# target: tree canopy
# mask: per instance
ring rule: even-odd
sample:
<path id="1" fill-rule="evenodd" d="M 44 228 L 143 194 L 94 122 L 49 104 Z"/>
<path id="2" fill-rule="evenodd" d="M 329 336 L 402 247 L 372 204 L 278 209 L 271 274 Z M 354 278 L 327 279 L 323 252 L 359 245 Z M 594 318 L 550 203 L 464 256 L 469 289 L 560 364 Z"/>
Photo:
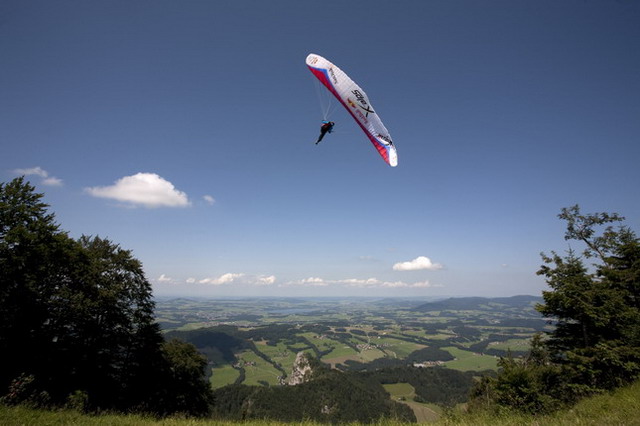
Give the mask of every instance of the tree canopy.
<path id="1" fill-rule="evenodd" d="M 0 394 L 7 403 L 27 401 L 42 405 L 62 405 L 72 399 L 76 405 L 80 400 L 84 409 L 142 410 L 163 414 L 178 411 L 193 414 L 206 414 L 212 394 L 208 386 L 203 386 L 205 359 L 190 345 L 173 342 L 165 343 L 155 320 L 151 286 L 144 274 L 141 263 L 127 250 L 104 238 L 83 236 L 76 241 L 59 229 L 42 198 L 23 177 L 5 184 L 0 182 L 0 348 L 4 361 L 0 374 Z"/>
<path id="2" fill-rule="evenodd" d="M 578 397 L 612 389 L 630 382 L 640 377 L 640 241 L 630 228 L 620 224 L 625 218 L 615 213 L 582 214 L 578 205 L 562 209 L 559 216 L 567 225 L 565 236 L 566 241 L 577 241 L 585 246 L 580 254 L 571 247 L 564 256 L 552 251 L 550 255 L 542 254 L 543 264 L 537 274 L 545 277 L 550 290 L 543 292 L 543 303 L 536 308 L 555 325 L 554 330 L 546 334 L 546 339 L 539 338 L 534 342 L 530 354 L 519 361 L 510 356 L 501 361 L 502 372 L 495 378 L 485 378 L 476 388 L 473 395 L 476 403 L 480 401 L 515 407 L 529 411 L 544 411 L 572 401 Z"/>

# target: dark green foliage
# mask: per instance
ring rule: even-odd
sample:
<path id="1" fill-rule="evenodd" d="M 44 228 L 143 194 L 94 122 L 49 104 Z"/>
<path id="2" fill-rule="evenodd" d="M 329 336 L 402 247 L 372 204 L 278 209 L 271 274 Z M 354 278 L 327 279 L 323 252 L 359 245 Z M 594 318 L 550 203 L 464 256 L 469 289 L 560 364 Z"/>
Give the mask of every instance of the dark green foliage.
<path id="1" fill-rule="evenodd" d="M 193 381 L 181 387 L 176 384 L 175 375 L 179 358 L 163 349 L 163 338 L 154 319 L 151 286 L 144 276 L 141 263 L 128 251 L 109 241 L 98 237 L 83 237 L 75 241 L 59 230 L 47 208 L 32 186 L 18 178 L 7 184 L 0 184 L 0 353 L 3 357 L 3 367 L 0 371 L 0 395 L 6 395 L 5 401 L 13 403 L 38 400 L 38 405 L 49 404 L 59 406 L 71 404 L 87 409 L 145 410 L 163 414 L 173 409 L 167 404 L 159 405 L 160 390 L 168 385 L 164 401 L 173 400 L 186 393 L 196 404 L 176 406 L 176 410 L 193 414 L 205 412 L 197 397 L 202 391 Z"/>
<path id="2" fill-rule="evenodd" d="M 450 369 L 435 367 L 429 368 L 398 367 L 394 368 L 389 368 L 363 373 L 362 375 L 381 384 L 408 383 L 414 387 L 417 396 L 423 401 L 449 406 L 459 403 L 466 402 L 467 397 L 474 383 L 474 376 L 478 372 L 462 372 Z"/>
<path id="3" fill-rule="evenodd" d="M 335 423 L 358 422 L 369 423 L 377 421 L 381 418 L 396 418 L 403 421 L 415 421 L 415 416 L 408 406 L 391 401 L 381 385 L 362 376 L 342 373 L 324 368 L 316 360 L 310 360 L 314 373 L 312 381 L 295 386 L 270 387 L 228 386 L 215 391 L 213 409 L 215 418 L 230 420 L 267 419 L 288 422 L 307 420 Z"/>
<path id="4" fill-rule="evenodd" d="M 187 332 L 177 331 L 173 331 L 166 334 L 166 338 L 176 338 L 191 343 L 214 364 L 223 363 L 232 363 L 236 360 L 234 352 L 249 348 L 250 344 L 248 341 L 234 336 L 238 333 L 237 328 L 223 327 L 200 329 Z"/>
<path id="5" fill-rule="evenodd" d="M 501 369 L 497 377 L 485 376 L 475 385 L 471 393 L 471 409 L 490 408 L 495 405 L 513 408 L 528 413 L 543 413 L 551 411 L 573 400 L 575 394 L 566 392 L 565 380 L 559 367 L 544 361 L 544 357 L 536 359 L 541 353 L 538 349 L 534 349 L 530 356 L 520 359 L 514 359 L 510 354 L 500 360 L 499 365 Z"/>
<path id="6" fill-rule="evenodd" d="M 407 360 L 408 362 L 413 363 L 431 362 L 438 361 L 447 361 L 455 359 L 449 352 L 436 347 L 431 346 L 413 352 L 408 355 Z"/>
<path id="7" fill-rule="evenodd" d="M 629 228 L 621 226 L 616 229 L 609 224 L 622 221 L 622 217 L 616 214 L 601 213 L 582 215 L 578 206 L 563 209 L 559 217 L 567 222 L 566 240 L 578 240 L 586 246 L 581 255 L 570 249 L 565 257 L 553 252 L 551 256 L 542 255 L 544 263 L 538 273 L 545 277 L 551 290 L 543 292 L 544 303 L 537 306 L 537 310 L 555 323 L 555 329 L 548 334 L 548 340 L 534 339 L 530 355 L 519 361 L 510 356 L 502 359 L 500 373 L 496 379 L 484 378 L 473 391 L 473 404 L 477 406 L 507 406 L 530 412 L 548 411 L 564 404 L 575 402 L 576 398 L 613 389 L 640 378 L 640 241 Z M 604 230 L 599 235 L 596 228 L 603 226 Z M 587 259 L 592 261 L 592 265 L 584 265 Z"/>
<path id="8" fill-rule="evenodd" d="M 61 386 L 50 386 L 51 382 L 61 383 L 61 377 L 69 375 L 67 382 L 72 385 L 78 378 L 73 372 L 69 356 L 80 343 L 77 323 L 82 315 L 65 308 L 68 303 L 82 303 L 85 299 L 81 293 L 86 285 L 82 282 L 83 270 L 90 261 L 79 245 L 58 229 L 53 216 L 46 211 L 47 205 L 41 202 L 42 194 L 35 194 L 32 186 L 18 178 L 7 184 L 0 184 L 0 352 L 3 357 L 3 367 L 0 371 L 0 393 L 4 394 L 10 383 L 19 377 L 31 377 L 32 387 L 49 390 L 55 400 L 66 396 L 66 392 L 72 390 Z M 52 364 L 58 367 L 51 369 Z"/>
<path id="9" fill-rule="evenodd" d="M 31 375 L 22 374 L 12 381 L 5 396 L 0 397 L 0 404 L 13 405 L 22 404 L 38 408 L 47 406 L 50 402 L 50 398 L 48 392 L 39 390 L 34 383 L 35 376 Z"/>
<path id="10" fill-rule="evenodd" d="M 161 376 L 163 380 L 158 389 L 159 394 L 153 411 L 160 414 L 185 413 L 190 415 L 203 416 L 209 413 L 212 394 L 209 383 L 205 378 L 204 370 L 207 365 L 207 359 L 197 351 L 193 345 L 174 339 L 163 344 L 162 352 L 167 362 L 167 371 Z"/>
<path id="11" fill-rule="evenodd" d="M 454 341 L 458 342 L 462 342 L 475 341 L 479 339 L 481 335 L 481 331 L 476 328 L 465 326 L 458 326 L 453 328 L 453 332 L 454 331 L 458 337 Z"/>
<path id="12" fill-rule="evenodd" d="M 565 239 L 582 241 L 586 247 L 580 258 L 572 250 L 564 258 L 554 253 L 550 256 L 542 256 L 546 263 L 538 273 L 546 277 L 552 291 L 543 292 L 545 304 L 538 306 L 542 314 L 557 321 L 556 328 L 548 342 L 554 361 L 564 366 L 565 374 L 570 375 L 574 386 L 588 393 L 611 389 L 640 377 L 640 242 L 633 231 L 626 227 L 614 228 L 608 225 L 601 234 L 597 236 L 595 227 L 622 221 L 622 217 L 615 214 L 601 213 L 582 215 L 577 205 L 563 210 L 559 216 L 568 223 Z M 593 272 L 584 265 L 582 258 L 596 261 L 592 266 Z"/>
<path id="13" fill-rule="evenodd" d="M 257 348 L 253 341 L 246 339 L 247 334 L 254 338 L 258 337 L 255 330 L 245 331 L 239 331 L 236 327 L 216 327 L 185 332 L 175 331 L 167 333 L 167 338 L 177 338 L 193 344 L 197 348 L 200 353 L 204 354 L 213 365 L 236 362 L 235 352 L 245 349 L 250 350 L 267 362 L 271 364 L 284 375 L 287 373 L 276 363 Z M 236 382 L 240 383 L 244 380 L 245 374 L 244 369 L 238 368 L 241 374 Z M 272 333 L 274 326 L 269 326 L 264 328 L 269 336 L 273 336 Z M 276 334 L 281 335 L 285 329 L 275 326 L 279 330 Z M 303 337 L 302 341 L 307 341 Z M 301 339 L 296 337 L 297 340 Z"/>
<path id="14" fill-rule="evenodd" d="M 6 184 L 0 184 L 0 352 L 3 358 L 3 367 L 0 371 L 0 388 L 3 392 L 14 379 L 24 375 L 41 380 L 47 380 L 39 374 L 44 366 L 57 361 L 52 349 L 58 345 L 56 337 L 61 325 L 51 321 L 52 315 L 63 310 L 55 281 L 73 282 L 78 272 L 64 261 L 68 258 L 78 258 L 83 261 L 78 245 L 59 230 L 52 215 L 46 213 L 47 205 L 41 202 L 42 195 L 33 193 L 34 188 L 20 178 Z"/>

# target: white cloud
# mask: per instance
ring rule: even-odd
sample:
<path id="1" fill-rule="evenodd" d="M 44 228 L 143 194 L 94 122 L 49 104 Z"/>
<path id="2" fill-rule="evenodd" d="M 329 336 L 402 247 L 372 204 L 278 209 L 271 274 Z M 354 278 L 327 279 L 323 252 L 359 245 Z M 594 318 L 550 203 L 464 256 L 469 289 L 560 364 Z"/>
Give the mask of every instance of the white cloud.
<path id="1" fill-rule="evenodd" d="M 321 278 L 315 277 L 310 277 L 304 279 L 293 281 L 288 282 L 279 286 L 282 287 L 295 286 L 310 287 L 322 287 L 327 286 L 331 283 Z"/>
<path id="2" fill-rule="evenodd" d="M 218 286 L 234 283 L 234 284 L 243 285 L 268 286 L 273 284 L 277 281 L 275 275 L 253 275 L 242 273 L 226 273 L 218 277 L 210 277 L 198 280 L 191 278 L 187 279 L 187 283 L 191 284 L 195 283 Z"/>
<path id="3" fill-rule="evenodd" d="M 432 285 L 427 281 L 411 283 L 407 283 L 402 281 L 384 281 L 374 278 L 361 279 L 357 278 L 334 280 L 327 280 L 316 277 L 312 277 L 295 281 L 291 281 L 279 286 L 282 287 L 296 286 L 303 287 L 316 287 L 337 286 L 343 286 L 355 288 L 368 289 L 395 288 L 426 288 L 441 287 L 441 285 Z"/>
<path id="4" fill-rule="evenodd" d="M 376 287 L 380 286 L 381 283 L 382 282 L 375 278 L 369 278 L 367 279 L 350 279 L 342 280 L 341 282 L 349 286 L 354 287 Z"/>
<path id="5" fill-rule="evenodd" d="M 110 186 L 85 188 L 85 190 L 90 194 L 96 197 L 106 198 L 129 203 L 134 206 L 139 205 L 149 208 L 166 207 L 184 207 L 192 205 L 186 194 L 176 189 L 172 183 L 153 173 L 138 173 L 134 175 L 123 177 Z"/>
<path id="6" fill-rule="evenodd" d="M 48 177 L 48 172 L 47 172 L 40 167 L 34 167 L 32 168 L 20 169 L 16 169 L 15 168 L 14 173 L 27 176 L 34 175 L 44 178 Z"/>
<path id="7" fill-rule="evenodd" d="M 215 203 L 215 199 L 210 195 L 204 195 L 203 198 L 206 203 L 210 205 L 213 205 Z"/>
<path id="8" fill-rule="evenodd" d="M 434 285 L 430 285 L 428 281 L 412 283 L 408 283 L 401 281 L 382 281 L 375 278 L 370 278 L 365 280 L 361 279 L 353 279 L 343 280 L 342 282 L 347 285 L 352 287 L 369 288 L 424 288 L 435 287 Z"/>
<path id="9" fill-rule="evenodd" d="M 404 288 L 413 287 L 413 285 L 400 281 L 396 281 L 394 282 L 387 282 L 381 283 L 380 287 L 389 288 Z"/>
<path id="10" fill-rule="evenodd" d="M 44 179 L 42 183 L 45 185 L 50 186 L 61 186 L 63 185 L 63 181 L 61 179 L 54 177 L 49 177 L 45 179 Z"/>
<path id="11" fill-rule="evenodd" d="M 444 286 L 441 284 L 432 284 L 428 281 L 423 281 L 421 282 L 416 282 L 412 284 L 408 285 L 408 287 L 413 288 L 440 288 Z"/>
<path id="12" fill-rule="evenodd" d="M 215 278 L 206 278 L 197 282 L 201 284 L 218 285 L 228 284 L 234 282 L 245 275 L 241 273 L 227 273 Z"/>
<path id="13" fill-rule="evenodd" d="M 47 171 L 38 166 L 38 167 L 29 168 L 23 169 L 16 169 L 12 171 L 18 175 L 31 176 L 37 176 L 42 178 L 42 184 L 49 186 L 62 186 L 63 182 L 61 179 L 52 176 L 51 177 Z"/>
<path id="14" fill-rule="evenodd" d="M 169 282 L 173 281 L 172 278 L 169 277 L 164 274 L 161 274 L 159 278 L 156 280 L 159 282 Z"/>
<path id="15" fill-rule="evenodd" d="M 274 284 L 276 281 L 276 277 L 273 275 L 269 276 L 258 276 L 256 282 L 257 285 L 263 285 L 265 286 Z"/>
<path id="16" fill-rule="evenodd" d="M 427 257 L 423 256 L 420 256 L 410 261 L 397 263 L 393 265 L 393 270 L 400 271 L 428 270 L 438 270 L 443 268 L 442 264 L 434 263 Z"/>

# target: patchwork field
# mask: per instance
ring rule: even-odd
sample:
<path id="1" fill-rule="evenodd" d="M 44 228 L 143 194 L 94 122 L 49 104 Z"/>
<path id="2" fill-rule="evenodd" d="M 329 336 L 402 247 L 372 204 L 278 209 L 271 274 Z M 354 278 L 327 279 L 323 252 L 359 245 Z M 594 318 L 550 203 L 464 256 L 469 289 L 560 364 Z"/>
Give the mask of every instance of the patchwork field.
<path id="1" fill-rule="evenodd" d="M 498 358 L 508 352 L 523 353 L 529 349 L 529 342 L 534 333 L 545 331 L 549 327 L 533 307 L 540 299 L 532 297 L 524 303 L 520 296 L 510 306 L 508 302 L 495 303 L 488 300 L 474 303 L 464 299 L 449 299 L 440 301 L 391 299 L 380 300 L 364 299 L 307 299 L 169 300 L 157 301 L 158 318 L 166 333 L 189 341 L 195 333 L 210 332 L 212 336 L 228 336 L 222 340 L 216 337 L 209 341 L 193 338 L 194 345 L 202 345 L 203 353 L 218 355 L 212 360 L 211 383 L 216 388 L 238 382 L 249 385 L 278 386 L 280 377 L 290 375 L 297 352 L 307 352 L 327 365 L 341 370 L 375 368 L 379 365 L 392 366 L 411 366 L 417 362 L 423 367 L 449 368 L 465 372 L 470 371 L 497 370 Z"/>

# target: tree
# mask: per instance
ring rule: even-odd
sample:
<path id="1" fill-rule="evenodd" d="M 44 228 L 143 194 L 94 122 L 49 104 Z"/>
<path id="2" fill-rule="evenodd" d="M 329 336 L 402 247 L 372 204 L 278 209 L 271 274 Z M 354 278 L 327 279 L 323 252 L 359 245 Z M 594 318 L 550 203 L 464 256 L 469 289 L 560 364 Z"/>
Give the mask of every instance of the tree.
<path id="1" fill-rule="evenodd" d="M 79 358 L 77 366 L 80 378 L 79 386 L 88 392 L 90 405 L 118 408 L 125 408 L 142 403 L 141 399 L 144 394 L 140 381 L 148 377 L 149 373 L 143 373 L 147 366 L 159 362 L 162 339 L 153 314 L 154 305 L 150 284 L 145 277 L 141 264 L 131 253 L 106 239 L 82 236 L 78 242 L 86 257 L 80 282 L 71 292 L 73 296 L 67 305 L 75 314 L 75 327 L 82 346 L 77 348 Z"/>
<path id="2" fill-rule="evenodd" d="M 166 346 L 158 325 L 155 321 L 151 286 L 144 274 L 141 263 L 128 251 L 104 238 L 83 236 L 77 242 L 60 230 L 39 194 L 21 177 L 7 184 L 0 184 L 0 352 L 3 356 L 3 367 L 0 371 L 0 395 L 11 394 L 10 402 L 19 403 L 21 398 L 61 405 L 71 396 L 75 404 L 90 409 L 140 410 L 168 414 L 176 410 L 190 414 L 199 415 L 207 412 L 209 395 L 202 386 L 204 382 L 203 361 L 194 350 L 176 343 Z M 168 402 L 182 397 L 182 404 Z"/>
<path id="3" fill-rule="evenodd" d="M 532 340 L 530 353 L 525 358 L 514 358 L 510 352 L 499 360 L 500 373 L 495 377 L 485 376 L 471 390 L 471 409 L 483 409 L 499 407 L 515 408 L 521 411 L 529 413 L 543 413 L 551 411 L 570 401 L 573 395 L 564 392 L 565 388 L 564 379 L 558 366 L 549 362 L 549 354 L 541 337 L 538 333 Z"/>
<path id="4" fill-rule="evenodd" d="M 34 192 L 34 188 L 22 178 L 17 178 L 6 184 L 0 183 L 0 352 L 4 357 L 3 367 L 0 371 L 0 389 L 6 390 L 12 381 L 21 376 L 33 376 L 45 385 L 51 382 L 51 365 L 56 365 L 60 359 L 57 355 L 64 343 L 60 338 L 65 326 L 58 318 L 68 313 L 65 309 L 61 309 L 62 289 L 77 278 L 77 266 L 81 261 L 82 255 L 79 246 L 57 227 L 54 221 L 54 215 L 47 213 L 47 205 L 42 202 L 43 195 Z"/>
<path id="5" fill-rule="evenodd" d="M 621 222 L 625 219 L 614 213 L 582 214 L 578 205 L 563 209 L 559 217 L 567 222 L 566 240 L 578 241 L 585 246 L 581 254 L 570 248 L 564 257 L 554 252 L 549 256 L 542 254 L 543 264 L 537 274 L 545 277 L 550 290 L 542 292 L 544 303 L 537 306 L 538 311 L 554 322 L 555 327 L 544 340 L 540 335 L 534 339 L 529 355 L 521 360 L 509 356 L 500 360 L 501 370 L 496 378 L 484 377 L 472 391 L 472 406 L 481 407 L 504 406 L 531 412 L 546 411 L 574 401 L 579 397 L 621 386 L 640 377 L 640 241 L 632 230 L 624 226 L 614 228 L 611 224 Z"/>
<path id="6" fill-rule="evenodd" d="M 212 389 L 205 378 L 204 370 L 208 363 L 206 358 L 196 350 L 194 345 L 175 339 L 164 343 L 162 349 L 167 369 L 164 377 L 163 390 L 159 398 L 163 403 L 166 413 L 180 412 L 196 416 L 201 416 L 209 413 L 213 397 Z"/>
<path id="7" fill-rule="evenodd" d="M 545 276 L 552 290 L 543 292 L 544 303 L 537 308 L 544 316 L 556 320 L 556 328 L 550 335 L 548 345 L 552 350 L 554 361 L 564 366 L 567 373 L 571 374 L 576 388 L 586 393 L 612 388 L 623 384 L 640 376 L 640 242 L 632 230 L 624 226 L 614 227 L 609 224 L 625 220 L 620 215 L 606 213 L 582 214 L 578 205 L 563 209 L 559 217 L 567 222 L 566 240 L 578 240 L 586 245 L 581 257 L 571 250 L 564 258 L 555 253 L 550 257 L 543 255 L 544 263 L 538 274 Z M 590 268 L 584 265 L 583 258 L 595 261 Z M 605 226 L 604 230 L 598 235 L 597 228 Z"/>

